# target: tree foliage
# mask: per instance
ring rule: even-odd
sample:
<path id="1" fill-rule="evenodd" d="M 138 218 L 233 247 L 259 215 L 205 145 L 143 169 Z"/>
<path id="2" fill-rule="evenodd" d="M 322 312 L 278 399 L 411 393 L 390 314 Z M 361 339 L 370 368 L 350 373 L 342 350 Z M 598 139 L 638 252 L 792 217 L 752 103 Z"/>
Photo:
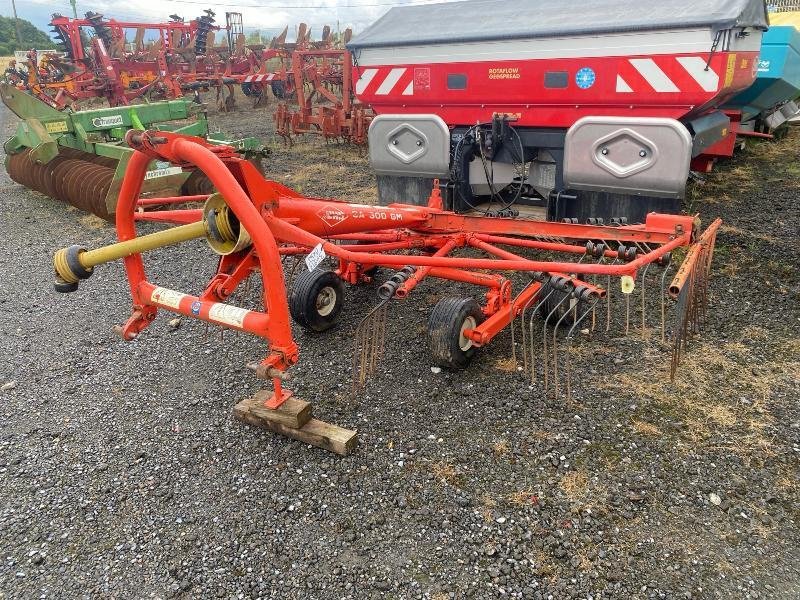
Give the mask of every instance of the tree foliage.
<path id="1" fill-rule="evenodd" d="M 55 48 L 55 42 L 44 32 L 35 27 L 32 23 L 26 20 L 19 19 L 19 26 L 22 42 L 19 46 L 16 41 L 16 35 L 14 19 L 11 17 L 0 16 L 0 56 L 11 56 L 16 50 L 43 49 L 50 49 Z"/>

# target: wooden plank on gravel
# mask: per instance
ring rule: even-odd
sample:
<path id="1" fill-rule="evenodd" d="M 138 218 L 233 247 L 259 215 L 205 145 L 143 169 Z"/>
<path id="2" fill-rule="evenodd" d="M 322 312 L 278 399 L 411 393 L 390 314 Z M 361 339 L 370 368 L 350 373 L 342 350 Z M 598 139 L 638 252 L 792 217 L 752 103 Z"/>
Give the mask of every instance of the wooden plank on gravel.
<path id="1" fill-rule="evenodd" d="M 253 397 L 243 400 L 234 407 L 234 415 L 240 420 L 247 422 L 254 420 L 266 420 L 280 424 L 286 427 L 297 429 L 302 428 L 312 417 L 312 404 L 291 396 L 277 409 L 269 409 L 263 404 L 270 397 L 272 392 L 267 390 L 262 390 Z M 251 423 L 256 425 L 259 423 Z"/>
<path id="2" fill-rule="evenodd" d="M 233 409 L 234 417 L 243 422 L 260 428 L 269 430 L 302 442 L 342 455 L 347 455 L 351 453 L 357 444 L 357 432 L 332 424 L 312 418 L 299 428 L 290 427 L 273 418 L 276 412 L 263 407 L 263 398 L 259 403 L 254 397 L 240 402 Z"/>

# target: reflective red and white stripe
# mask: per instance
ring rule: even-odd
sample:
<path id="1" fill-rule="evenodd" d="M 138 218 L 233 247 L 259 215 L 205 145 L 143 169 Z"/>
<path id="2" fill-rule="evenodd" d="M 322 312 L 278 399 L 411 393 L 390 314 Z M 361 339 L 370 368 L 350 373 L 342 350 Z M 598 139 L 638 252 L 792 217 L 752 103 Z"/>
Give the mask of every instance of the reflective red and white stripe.
<path id="1" fill-rule="evenodd" d="M 253 83 L 268 82 L 272 81 L 275 77 L 275 73 L 271 73 L 266 75 L 252 75 L 245 77 L 244 82 L 247 83 Z"/>
<path id="2" fill-rule="evenodd" d="M 700 56 L 662 56 L 627 59 L 620 61 L 615 87 L 617 93 L 673 93 L 702 91 L 712 93 L 719 91 L 720 81 L 719 74 L 711 67 L 707 65 L 706 59 Z M 385 96 L 395 95 L 410 96 L 414 94 L 414 67 L 369 67 L 363 69 L 355 86 L 356 95 Z"/>
<path id="3" fill-rule="evenodd" d="M 388 69 L 368 68 L 364 69 L 356 83 L 355 92 L 358 95 L 365 93 L 369 89 L 372 94 L 379 96 L 386 96 L 394 92 L 406 96 L 413 95 L 413 69 L 409 68 L 400 67 Z"/>
<path id="4" fill-rule="evenodd" d="M 706 92 L 716 92 L 719 88 L 719 75 L 709 66 L 704 58 L 697 56 L 681 57 L 633 58 L 621 63 L 619 73 L 616 80 L 616 92 L 621 93 L 647 92 L 666 93 L 673 93 L 695 91 L 699 88 Z"/>

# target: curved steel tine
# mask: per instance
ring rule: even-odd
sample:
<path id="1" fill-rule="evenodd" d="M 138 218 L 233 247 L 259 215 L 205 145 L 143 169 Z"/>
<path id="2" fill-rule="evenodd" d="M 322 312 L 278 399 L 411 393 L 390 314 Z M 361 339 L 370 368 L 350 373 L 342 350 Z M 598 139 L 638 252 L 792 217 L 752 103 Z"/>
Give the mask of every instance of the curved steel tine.
<path id="1" fill-rule="evenodd" d="M 673 335 L 673 345 L 670 369 L 670 381 L 674 380 L 675 375 L 683 347 L 688 318 L 689 308 L 687 305 L 691 294 L 690 289 L 693 283 L 693 276 L 690 274 L 679 294 L 677 301 L 677 306 L 678 318 Z"/>
<path id="2" fill-rule="evenodd" d="M 388 299 L 380 302 L 370 310 L 357 326 L 354 337 L 354 347 L 352 368 L 353 372 L 353 392 L 363 387 L 369 374 L 375 371 L 378 358 L 377 353 L 382 353 L 382 347 L 385 340 L 385 324 Z"/>
<path id="3" fill-rule="evenodd" d="M 568 332 L 566 339 L 567 339 L 567 343 L 565 351 L 565 369 L 567 393 L 567 403 L 571 402 L 571 373 L 570 354 L 575 330 L 580 324 L 589 312 L 594 312 L 596 306 L 599 301 L 599 297 L 595 297 L 595 298 L 591 305 L 575 322 Z"/>
<path id="4" fill-rule="evenodd" d="M 612 293 L 611 276 L 607 274 L 606 285 L 606 332 L 610 331 L 611 325 L 612 297 Z M 618 256 L 611 262 L 611 267 L 617 264 L 619 260 Z"/>
<path id="5" fill-rule="evenodd" d="M 672 257 L 670 252 L 668 263 L 664 266 L 664 271 L 661 277 L 660 288 L 661 310 L 661 340 L 664 344 L 666 340 L 665 333 L 666 307 L 666 278 L 672 263 Z"/>
<path id="6" fill-rule="evenodd" d="M 525 327 L 525 314 L 530 305 L 532 304 L 536 297 L 532 297 L 524 304 L 520 313 L 521 321 L 520 327 L 522 340 L 521 341 L 523 361 L 523 372 L 527 373 L 528 370 L 527 361 L 528 360 Z M 533 284 L 539 282 L 532 280 L 523 290 L 523 292 L 529 288 Z M 513 326 L 512 328 L 512 346 L 513 344 Z M 516 358 L 515 360 L 515 369 L 516 367 Z"/>
<path id="7" fill-rule="evenodd" d="M 535 353 L 533 345 L 534 336 L 533 331 L 533 322 L 536 315 L 540 308 L 554 292 L 555 290 L 551 288 L 550 292 L 536 304 L 532 310 L 531 317 L 529 323 L 528 334 L 530 339 L 531 381 L 532 385 L 535 381 Z M 524 326 L 524 320 L 523 322 L 523 328 Z"/>
<path id="8" fill-rule="evenodd" d="M 557 399 L 559 391 L 558 367 L 557 346 L 557 332 L 563 320 L 574 310 L 573 307 L 569 307 L 559 319 L 553 329 L 552 349 L 553 357 L 553 370 L 554 392 L 554 398 Z M 571 299 L 571 293 L 566 297 Z"/>
<path id="9" fill-rule="evenodd" d="M 543 343 L 544 387 L 545 395 L 549 388 L 548 378 L 549 366 L 549 360 L 547 344 L 547 327 L 551 317 L 557 312 L 563 303 L 571 297 L 571 293 L 567 293 L 554 307 L 549 313 L 546 318 L 543 325 Z"/>
<path id="10" fill-rule="evenodd" d="M 646 295 L 645 291 L 646 287 L 646 275 L 652 263 L 648 263 L 642 271 L 641 292 L 642 327 L 642 339 L 646 339 Z M 644 253 L 648 253 L 652 250 L 649 245 L 645 243 L 636 243 L 637 248 Z"/>
<path id="11" fill-rule="evenodd" d="M 510 327 L 511 333 L 512 358 L 514 365 L 514 370 L 516 373 L 517 365 L 516 349 L 515 338 L 516 305 L 515 298 L 511 303 Z M 533 284 L 533 280 L 524 287 L 521 293 L 528 289 Z M 523 329 L 523 337 L 522 341 L 524 349 L 525 338 L 524 337 L 524 326 Z"/>

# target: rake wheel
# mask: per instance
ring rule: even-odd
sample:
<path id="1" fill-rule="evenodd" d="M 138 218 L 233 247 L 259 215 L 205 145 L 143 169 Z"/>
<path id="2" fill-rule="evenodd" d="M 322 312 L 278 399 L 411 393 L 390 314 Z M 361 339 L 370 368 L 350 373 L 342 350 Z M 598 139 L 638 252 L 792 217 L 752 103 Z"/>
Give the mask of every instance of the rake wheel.
<path id="1" fill-rule="evenodd" d="M 571 298 L 565 301 L 564 298 L 567 293 L 558 289 L 554 290 L 552 294 L 550 293 L 553 289 L 549 282 L 542 286 L 541 297 L 546 299 L 539 307 L 539 313 L 542 319 L 547 319 L 550 314 L 549 325 L 553 326 L 563 318 L 563 323 L 569 325 L 573 324 L 578 315 L 582 312 L 581 307 L 582 303 L 576 298 Z"/>
<path id="2" fill-rule="evenodd" d="M 338 320 L 344 301 L 344 283 L 334 272 L 318 270 L 310 271 L 304 269 L 295 276 L 291 293 L 289 297 L 289 309 L 293 320 L 304 329 L 320 332 L 330 329 Z"/>
<path id="3" fill-rule="evenodd" d="M 477 348 L 472 341 L 464 335 L 465 330 L 474 328 L 484 320 L 484 315 L 478 303 L 472 298 L 444 297 L 437 303 L 430 315 L 428 323 L 428 330 L 430 350 L 434 361 L 438 366 L 451 369 L 463 369 L 470 363 Z"/>

